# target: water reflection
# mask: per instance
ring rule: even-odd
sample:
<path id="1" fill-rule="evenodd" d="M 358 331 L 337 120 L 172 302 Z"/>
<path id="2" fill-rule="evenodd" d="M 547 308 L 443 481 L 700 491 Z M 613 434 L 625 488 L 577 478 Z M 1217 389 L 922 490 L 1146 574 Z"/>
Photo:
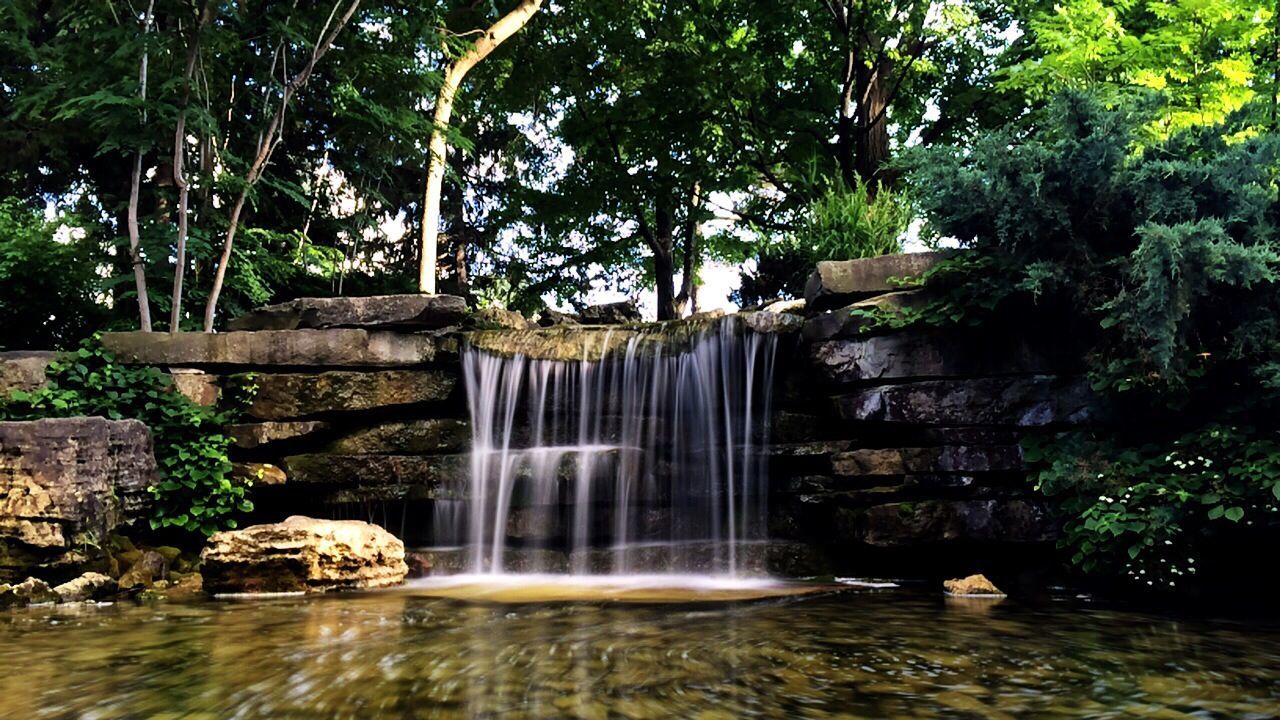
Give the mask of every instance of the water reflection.
<path id="1" fill-rule="evenodd" d="M 268 717 L 291 718 L 493 718 L 988 717 L 1274 717 L 1280 715 L 1280 636 L 1277 628 L 1172 619 L 1060 605 L 1035 610 L 1011 601 L 976 608 L 905 590 L 729 606 L 471 605 L 395 591 L 370 595 L 180 606 L 38 609 L 0 614 L 0 718 Z"/>

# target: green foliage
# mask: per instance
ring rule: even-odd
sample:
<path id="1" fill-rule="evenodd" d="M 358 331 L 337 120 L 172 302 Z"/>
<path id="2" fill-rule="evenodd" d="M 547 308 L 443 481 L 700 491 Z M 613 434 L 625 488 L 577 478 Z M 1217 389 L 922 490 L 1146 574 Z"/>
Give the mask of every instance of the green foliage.
<path id="1" fill-rule="evenodd" d="M 1110 440 L 1073 432 L 1023 443 L 1025 459 L 1039 468 L 1035 475 L 1037 489 L 1060 500 L 1066 523 L 1060 545 L 1071 552 L 1072 561 L 1087 572 L 1110 572 L 1144 586 L 1166 589 L 1194 574 L 1203 538 L 1238 525 L 1280 528 L 1280 432 L 1262 432 L 1250 427 L 1209 424 L 1163 445 L 1124 446 Z"/>
<path id="2" fill-rule="evenodd" d="M 1117 2 L 1095 0 L 1067 0 L 1032 16 L 1028 23 L 1032 52 L 1029 58 L 1002 71 L 1002 88 L 1024 91 L 1032 98 L 1044 100 L 1067 88 L 1089 90 L 1113 106 L 1153 93 L 1161 99 L 1158 113 L 1140 128 L 1146 139 L 1160 139 L 1187 128 L 1220 124 L 1258 98 L 1269 100 L 1275 90 L 1265 58 L 1273 57 L 1275 3 L 1266 0 L 1144 0 Z"/>
<path id="3" fill-rule="evenodd" d="M 0 348 L 60 348 L 72 346 L 92 332 L 92 328 L 103 321 L 106 313 L 96 300 L 102 289 L 96 271 L 100 245 L 87 234 L 70 230 L 78 224 L 74 217 L 64 217 L 55 222 L 46 221 L 40 211 L 14 199 L 0 200 Z M 61 224 L 68 226 L 63 232 L 58 232 Z"/>
<path id="4" fill-rule="evenodd" d="M 1105 109 L 1092 97 L 1069 93 L 1055 101 L 1035 128 L 1009 128 L 978 140 L 970 149 L 935 150 L 914 158 L 915 195 L 936 234 L 959 239 L 983 271 L 969 274 L 969 297 L 930 283 L 936 299 L 922 309 L 883 321 L 895 327 L 912 322 L 943 323 L 981 317 L 991 298 L 1021 297 L 1068 313 L 1082 329 L 1089 378 L 1104 403 L 1105 438 L 1077 431 L 1027 446 L 1027 459 L 1038 474 L 1038 489 L 1056 498 L 1066 517 L 1065 545 L 1083 570 L 1115 573 L 1153 587 L 1172 587 L 1187 573 L 1203 542 L 1225 524 L 1271 522 L 1280 476 L 1276 370 L 1280 352 L 1280 208 L 1277 202 L 1280 138 L 1244 137 L 1233 127 L 1188 129 L 1139 149 L 1141 130 L 1151 117 L 1147 109 Z"/>
<path id="5" fill-rule="evenodd" d="M 847 189 L 840 183 L 834 183 L 806 208 L 798 229 L 761 249 L 755 270 L 744 274 L 738 296 L 740 301 L 750 304 L 771 300 L 783 295 L 802 296 L 805 281 L 818 261 L 873 257 L 902 251 L 901 239 L 907 230 L 913 215 L 910 206 L 900 194 L 886 188 L 871 196 L 868 183 L 856 181 L 852 189 Z"/>
<path id="6" fill-rule="evenodd" d="M 227 454 L 233 440 L 220 429 L 233 420 L 255 390 L 251 382 L 245 385 L 243 394 L 232 400 L 229 410 L 219 411 L 195 404 L 174 389 L 171 378 L 154 367 L 132 367 L 119 364 L 94 341 L 86 341 L 77 351 L 66 353 L 48 367 L 48 384 L 34 392 L 14 391 L 7 402 L 0 403 L 0 417 L 7 419 L 35 419 L 47 417 L 99 416 L 115 419 L 138 419 L 151 429 L 160 476 L 157 484 L 150 488 L 156 503 L 150 522 L 153 529 L 172 528 L 209 535 L 221 529 L 236 527 L 235 515 L 252 510 L 244 482 L 231 479 L 232 466 Z"/>
<path id="7" fill-rule="evenodd" d="M 878 305 L 850 310 L 850 315 L 862 318 L 864 331 L 896 330 L 910 327 L 977 326 L 990 319 L 998 307 L 1015 294 L 1017 289 L 1005 284 L 985 281 L 1006 271 L 996 259 L 975 253 L 960 253 L 935 265 L 917 277 L 889 279 L 905 290 L 928 288 L 920 296 L 918 302 L 896 306 Z"/>

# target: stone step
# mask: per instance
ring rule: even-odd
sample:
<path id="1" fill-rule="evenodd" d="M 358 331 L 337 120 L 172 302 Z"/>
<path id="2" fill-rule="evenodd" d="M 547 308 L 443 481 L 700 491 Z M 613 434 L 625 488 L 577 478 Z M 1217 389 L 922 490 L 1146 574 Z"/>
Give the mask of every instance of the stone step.
<path id="1" fill-rule="evenodd" d="M 1004 332 L 917 330 L 867 337 L 816 342 L 809 347 L 809 356 L 814 368 L 829 383 L 842 384 L 958 377 L 962 378 L 1022 374 L 1048 374 L 1074 371 L 1079 364 L 1071 362 L 1072 354 L 1067 348 L 1053 346 L 1052 342 L 1033 344 L 1022 335 Z"/>
<path id="2" fill-rule="evenodd" d="M 229 383 L 256 386 L 246 415 L 261 420 L 286 420 L 318 415 L 443 401 L 451 397 L 457 385 L 455 373 L 441 370 L 388 370 L 375 372 L 333 371 L 312 374 L 290 373 L 257 373 L 247 376 L 230 376 Z"/>
<path id="3" fill-rule="evenodd" d="M 302 298 L 279 304 L 262 307 L 230 321 L 228 330 L 239 331 L 349 328 L 379 329 L 384 328 L 415 329 L 438 329 L 458 324 L 465 318 L 467 311 L 465 299 L 450 295 L 400 294 L 392 295 L 357 297 Z"/>
<path id="4" fill-rule="evenodd" d="M 887 255 L 870 258 L 842 261 L 824 261 L 818 263 L 805 288 L 806 310 L 811 313 L 843 306 L 855 301 L 904 289 L 902 285 L 892 280 L 917 277 L 947 257 L 951 253 L 943 252 L 924 252 Z"/>
<path id="5" fill-rule="evenodd" d="M 870 312 L 894 314 L 921 307 L 927 302 L 928 297 L 922 290 L 901 290 L 880 295 L 816 315 L 805 321 L 802 332 L 803 339 L 808 342 L 817 342 L 839 338 L 855 337 L 864 333 L 873 328 L 874 322 L 862 313 Z"/>
<path id="6" fill-rule="evenodd" d="M 897 476 L 942 473 L 975 473 L 1016 471 L 1022 469 L 1021 450 L 1016 446 L 941 446 L 926 448 L 896 448 L 862 449 L 834 454 L 831 459 L 833 473 L 838 476 Z"/>
<path id="7" fill-rule="evenodd" d="M 461 419 L 433 418 L 383 423 L 344 434 L 326 447 L 326 452 L 338 454 L 419 454 L 460 452 L 467 449 L 471 441 L 470 422 Z"/>
<path id="8" fill-rule="evenodd" d="M 102 345 L 121 362 L 128 364 L 186 367 L 249 366 L 261 367 L 331 366 L 376 367 L 419 365 L 445 357 L 449 342 L 445 339 L 427 335 L 353 329 L 301 329 L 210 333 L 118 332 L 102 334 Z"/>

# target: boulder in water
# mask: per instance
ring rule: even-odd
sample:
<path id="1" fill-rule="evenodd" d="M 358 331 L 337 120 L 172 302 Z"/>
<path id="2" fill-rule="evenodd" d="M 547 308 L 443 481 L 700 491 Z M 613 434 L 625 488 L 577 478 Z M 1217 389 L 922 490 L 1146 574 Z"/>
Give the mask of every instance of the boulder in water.
<path id="1" fill-rule="evenodd" d="M 118 583 L 110 577 L 101 573 L 89 572 L 79 577 L 57 586 L 52 590 L 58 597 L 60 602 L 65 603 L 99 600 L 115 595 L 118 589 Z"/>
<path id="2" fill-rule="evenodd" d="M 119 578 L 119 587 L 127 589 L 138 587 L 149 588 L 156 582 L 166 578 L 168 570 L 168 563 L 163 555 L 153 550 L 149 550 L 142 553 L 139 559 L 130 566 Z"/>
<path id="3" fill-rule="evenodd" d="M 1004 593 L 982 574 L 975 574 L 964 578 L 947 580 L 943 583 L 946 593 L 956 596 L 1005 597 Z"/>
<path id="4" fill-rule="evenodd" d="M 44 581 L 34 578 L 28 578 L 24 581 L 13 585 L 0 584 L 0 608 L 15 607 L 21 607 L 29 605 L 56 603 L 60 598 Z"/>
<path id="5" fill-rule="evenodd" d="M 408 571 L 403 542 L 384 529 L 362 521 L 328 521 L 294 515 L 281 523 L 257 525 L 241 530 L 216 533 L 209 540 L 202 554 L 204 590 L 213 593 L 320 592 L 328 590 L 385 587 L 403 582 Z"/>

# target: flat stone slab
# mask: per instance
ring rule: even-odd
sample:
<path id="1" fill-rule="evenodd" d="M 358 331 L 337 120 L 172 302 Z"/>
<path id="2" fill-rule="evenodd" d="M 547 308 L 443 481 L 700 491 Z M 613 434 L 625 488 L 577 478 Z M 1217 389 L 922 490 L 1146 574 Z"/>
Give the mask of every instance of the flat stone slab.
<path id="1" fill-rule="evenodd" d="M 984 425 L 1027 427 L 1061 424 L 1079 424 L 1089 418 L 1093 398 L 1086 380 L 1078 377 L 1036 376 L 1012 376 L 987 378 L 920 381 L 872 388 L 835 398 L 837 412 L 846 420 L 923 425 L 963 426 Z"/>
<path id="2" fill-rule="evenodd" d="M 260 423 L 247 423 L 231 425 L 226 428 L 227 432 L 234 440 L 237 447 L 251 449 L 274 443 L 301 438 L 329 429 L 328 423 L 321 421 L 269 421 Z"/>
<path id="3" fill-rule="evenodd" d="M 291 484 L 327 485 L 344 491 L 354 499 L 359 497 L 376 498 L 459 499 L 464 498 L 470 477 L 470 457 L 462 454 L 429 456 L 395 455 L 342 455 L 318 453 L 291 456 L 284 459 L 284 468 Z"/>
<path id="4" fill-rule="evenodd" d="M 441 352 L 440 340 L 431 336 L 355 329 L 337 329 L 317 330 L 304 329 L 215 333 L 195 333 L 127 332 L 102 334 L 102 343 L 118 360 L 127 364 L 190 367 L 217 366 L 364 366 L 372 367 L 416 365 L 433 361 Z"/>
<path id="5" fill-rule="evenodd" d="M 230 321 L 228 328 L 232 331 L 280 330 L 342 328 L 362 328 L 367 329 L 390 328 L 437 329 L 457 324 L 467 315 L 466 301 L 461 297 L 448 295 L 402 294 L 364 297 L 302 298 L 279 304 L 262 307 Z"/>
<path id="6" fill-rule="evenodd" d="M 273 421 L 300 418 L 314 415 L 442 401 L 450 397 L 457 383 L 456 374 L 438 370 L 387 370 L 374 372 L 332 371 L 312 374 L 278 373 L 252 375 L 251 379 L 232 376 L 234 382 L 250 382 L 258 387 L 245 414 L 256 419 Z"/>
<path id="7" fill-rule="evenodd" d="M 471 439 L 470 423 L 462 419 L 433 418 L 401 422 L 391 422 L 357 430 L 335 440 L 328 446 L 327 451 L 338 454 L 404 454 L 458 452 L 466 449 Z"/>
<path id="8" fill-rule="evenodd" d="M 950 255 L 946 252 L 927 252 L 888 255 L 871 258 L 842 261 L 820 261 L 806 284 L 805 293 L 806 307 L 809 313 L 839 307 L 854 301 L 903 289 L 902 285 L 890 280 L 917 277 Z"/>
<path id="9" fill-rule="evenodd" d="M 901 290 L 880 295 L 816 315 L 806 320 L 803 327 L 802 336 L 807 342 L 816 342 L 836 338 L 855 337 L 866 332 L 872 327 L 873 323 L 864 313 L 873 312 L 895 314 L 922 307 L 927 303 L 928 297 L 922 290 Z"/>

